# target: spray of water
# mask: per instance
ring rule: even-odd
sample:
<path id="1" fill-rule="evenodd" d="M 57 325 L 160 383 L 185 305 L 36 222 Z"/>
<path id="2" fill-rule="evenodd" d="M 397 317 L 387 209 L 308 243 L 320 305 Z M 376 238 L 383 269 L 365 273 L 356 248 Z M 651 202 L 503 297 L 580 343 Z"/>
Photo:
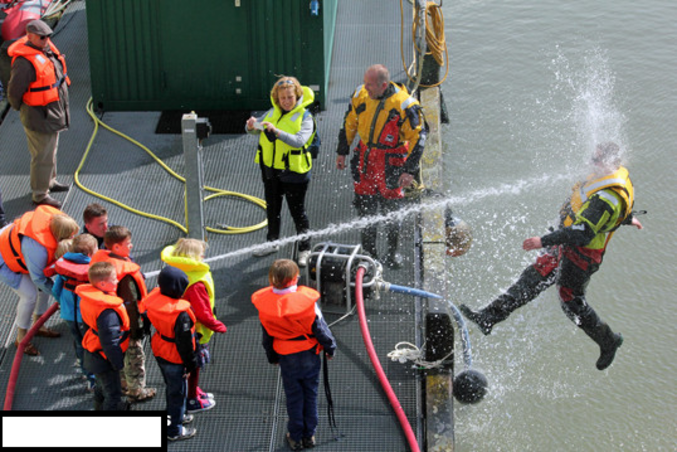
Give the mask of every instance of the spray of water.
<path id="1" fill-rule="evenodd" d="M 580 156 L 579 162 L 585 162 L 596 145 L 602 142 L 615 141 L 627 158 L 628 144 L 624 134 L 626 119 L 617 104 L 615 89 L 616 79 L 610 67 L 606 52 L 598 48 L 592 48 L 584 53 L 581 61 L 572 62 L 560 52 L 552 61 L 551 68 L 555 76 L 555 82 L 553 86 L 553 95 L 568 100 L 572 106 L 563 118 L 568 124 L 573 137 L 571 145 L 577 148 Z M 583 151 L 589 155 L 580 155 Z M 579 171 L 585 170 L 579 165 Z"/>
<path id="2" fill-rule="evenodd" d="M 597 48 L 566 54 L 558 47 L 549 61 L 553 79 L 547 89 L 535 92 L 533 102 L 513 131 L 520 139 L 524 151 L 532 153 L 538 161 L 537 170 L 561 171 L 567 181 L 561 185 L 562 199 L 557 199 L 555 189 L 543 194 L 531 192 L 517 198 L 500 199 L 505 214 L 497 214 L 497 205 L 478 205 L 464 211 L 465 219 L 473 225 L 473 248 L 467 256 L 454 262 L 450 285 L 454 290 L 453 300 L 478 307 L 485 305 L 506 289 L 533 260 L 535 253 L 524 253 L 519 246 L 525 237 L 544 233 L 549 219 L 556 214 L 565 193 L 577 179 L 587 176 L 590 170 L 590 157 L 597 143 L 615 141 L 624 152 L 624 161 L 628 160 L 630 149 L 624 132 L 625 118 L 618 104 L 615 77 L 605 52 Z M 560 311 L 555 291 L 550 290 L 526 307 L 513 313 L 509 319 L 498 326 L 492 340 L 477 340 L 473 342 L 474 361 L 490 380 L 490 393 L 483 406 L 459 408 L 458 418 L 466 420 L 456 424 L 459 437 L 468 432 L 494 433 L 500 430 L 495 421 L 496 412 L 506 417 L 523 415 L 524 399 L 539 400 L 545 404 L 561 399 L 578 397 L 587 382 L 571 371 L 565 378 L 534 378 L 534 375 L 553 375 L 553 370 L 565 362 L 567 367 L 575 366 L 589 370 L 595 355 L 571 361 L 571 351 L 561 347 L 561 343 L 581 342 L 580 331 L 566 323 Z M 492 444 L 495 450 L 501 450 L 501 445 Z M 503 445 L 512 442 L 508 438 Z"/>

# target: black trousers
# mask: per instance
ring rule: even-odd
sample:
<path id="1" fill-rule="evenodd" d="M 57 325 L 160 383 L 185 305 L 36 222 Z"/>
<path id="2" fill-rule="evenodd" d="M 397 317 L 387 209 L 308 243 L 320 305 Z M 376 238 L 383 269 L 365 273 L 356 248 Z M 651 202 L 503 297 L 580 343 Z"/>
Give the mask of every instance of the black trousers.
<path id="1" fill-rule="evenodd" d="M 281 212 L 283 199 L 286 199 L 289 210 L 295 225 L 297 234 L 302 234 L 307 233 L 310 227 L 305 207 L 305 199 L 307 190 L 309 185 L 309 181 L 301 183 L 288 183 L 280 181 L 278 177 L 267 178 L 263 176 L 265 199 L 267 205 L 267 214 L 268 226 L 267 241 L 273 241 L 279 239 L 281 222 Z M 310 239 L 299 240 L 299 251 L 310 250 Z"/>

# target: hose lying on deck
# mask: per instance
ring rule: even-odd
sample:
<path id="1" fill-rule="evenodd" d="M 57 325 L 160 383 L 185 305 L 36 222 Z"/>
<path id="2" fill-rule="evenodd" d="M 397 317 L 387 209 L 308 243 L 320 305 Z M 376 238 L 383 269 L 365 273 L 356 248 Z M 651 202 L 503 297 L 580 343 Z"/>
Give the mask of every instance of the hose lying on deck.
<path id="1" fill-rule="evenodd" d="M 12 409 L 14 395 L 25 347 L 32 339 L 36 333 L 43 325 L 59 308 L 59 303 L 53 303 L 48 309 L 35 323 L 29 330 L 26 335 L 18 345 L 17 349 L 11 370 L 6 392 L 4 407 L 3 410 L 8 411 Z"/>
<path id="2" fill-rule="evenodd" d="M 363 289 L 362 284 L 366 269 L 363 265 L 359 265 L 355 280 L 355 295 L 362 336 L 370 359 L 379 379 L 380 383 L 388 398 L 403 429 L 412 452 L 421 452 L 417 440 L 417 439 L 401 405 L 394 392 L 389 382 L 381 365 L 372 342 L 367 323 L 363 295 Z"/>

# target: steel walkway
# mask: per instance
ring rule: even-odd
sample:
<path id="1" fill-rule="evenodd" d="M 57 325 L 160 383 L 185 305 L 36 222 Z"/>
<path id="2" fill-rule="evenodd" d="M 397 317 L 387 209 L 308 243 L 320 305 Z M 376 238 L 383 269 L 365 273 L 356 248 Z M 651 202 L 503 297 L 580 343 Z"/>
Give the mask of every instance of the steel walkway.
<path id="1" fill-rule="evenodd" d="M 260 343 L 260 326 L 249 295 L 267 284 L 267 269 L 274 258 L 291 256 L 292 246 L 284 246 L 277 255 L 258 259 L 246 253 L 212 262 L 218 315 L 228 327 L 228 333 L 212 338 L 212 362 L 202 373 L 200 387 L 216 394 L 217 405 L 213 410 L 196 415 L 197 436 L 191 440 L 168 444 L 171 451 L 287 451 L 283 438 L 286 431 L 286 410 L 277 367 L 269 366 Z M 350 172 L 335 170 L 336 139 L 350 94 L 361 81 L 366 66 L 382 62 L 391 68 L 393 80 L 404 80 L 399 46 L 400 12 L 396 2 L 342 0 L 339 5 L 327 110 L 317 115 L 323 146 L 314 168 L 307 204 L 312 230 L 321 230 L 354 219 Z M 320 421 L 317 451 L 408 451 L 402 432 L 372 369 L 360 335 L 358 318 L 354 315 L 332 327 L 338 342 L 337 358 L 329 363 L 336 418 L 343 440 L 335 442 L 328 426 L 324 396 L 320 396 Z M 183 224 L 183 187 L 140 149 L 107 130 L 100 130 L 79 179 L 86 187 L 141 210 L 167 216 Z M 41 356 L 24 358 L 13 409 L 17 410 L 91 410 L 91 397 L 74 366 L 75 360 L 65 323 L 55 316 L 49 324 L 63 333 L 61 339 L 35 339 Z M 85 2 L 73 2 L 55 30 L 54 41 L 68 59 L 71 88 L 72 129 L 61 134 L 58 161 L 61 182 L 71 182 L 94 127 L 84 108 L 90 96 Z M 417 434 L 422 437 L 420 376 L 407 365 L 390 362 L 385 356 L 399 340 L 414 342 L 419 331 L 415 299 L 387 294 L 366 304 L 373 340 L 385 370 Z M 203 143 L 207 185 L 263 197 L 258 167 L 253 163 L 255 140 L 244 135 L 213 135 Z M 0 185 L 9 219 L 31 209 L 28 172 L 29 156 L 18 112 L 10 111 L 0 126 Z M 160 270 L 160 250 L 183 235 L 176 227 L 132 214 L 106 202 L 111 224 L 126 225 L 133 233 L 134 257 L 145 273 Z M 184 172 L 181 136 L 154 134 L 160 112 L 104 113 L 101 120 L 149 147 L 175 171 Z M 222 223 L 244 226 L 257 223 L 266 218 L 261 208 L 235 198 L 219 198 L 205 204 L 207 225 Z M 0 356 L 0 387 L 5 390 L 15 351 L 13 344 L 16 297 L 6 286 L 0 285 L 0 333 L 6 341 Z M 265 229 L 240 235 L 209 234 L 209 257 L 230 253 L 265 241 Z M 404 270 L 386 273 L 386 279 L 405 285 L 415 285 L 414 218 L 406 218 L 402 231 L 406 263 Z M 133 406 L 135 410 L 164 410 L 164 384 L 150 349 L 146 343 L 148 386 L 159 388 L 159 395 L 151 401 Z M 68 194 L 54 195 L 64 202 L 64 211 L 79 221 L 85 205 L 99 200 L 74 186 Z M 315 238 L 314 242 L 360 243 L 357 231 Z M 293 225 L 287 211 L 283 211 L 283 236 L 293 236 Z M 149 288 L 155 287 L 155 279 L 148 279 Z M 339 316 L 326 314 L 330 323 Z"/>

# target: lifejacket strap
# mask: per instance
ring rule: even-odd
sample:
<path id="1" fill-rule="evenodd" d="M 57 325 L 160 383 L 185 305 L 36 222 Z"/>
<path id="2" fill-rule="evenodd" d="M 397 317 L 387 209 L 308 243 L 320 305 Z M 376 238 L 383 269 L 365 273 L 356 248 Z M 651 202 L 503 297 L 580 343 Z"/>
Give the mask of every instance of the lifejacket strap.
<path id="1" fill-rule="evenodd" d="M 66 79 L 67 75 L 65 73 L 63 77 L 59 80 L 53 84 L 49 86 L 47 86 L 36 88 L 30 88 L 29 87 L 28 92 L 37 92 L 46 91 L 55 88 L 59 88 L 63 83 Z"/>

